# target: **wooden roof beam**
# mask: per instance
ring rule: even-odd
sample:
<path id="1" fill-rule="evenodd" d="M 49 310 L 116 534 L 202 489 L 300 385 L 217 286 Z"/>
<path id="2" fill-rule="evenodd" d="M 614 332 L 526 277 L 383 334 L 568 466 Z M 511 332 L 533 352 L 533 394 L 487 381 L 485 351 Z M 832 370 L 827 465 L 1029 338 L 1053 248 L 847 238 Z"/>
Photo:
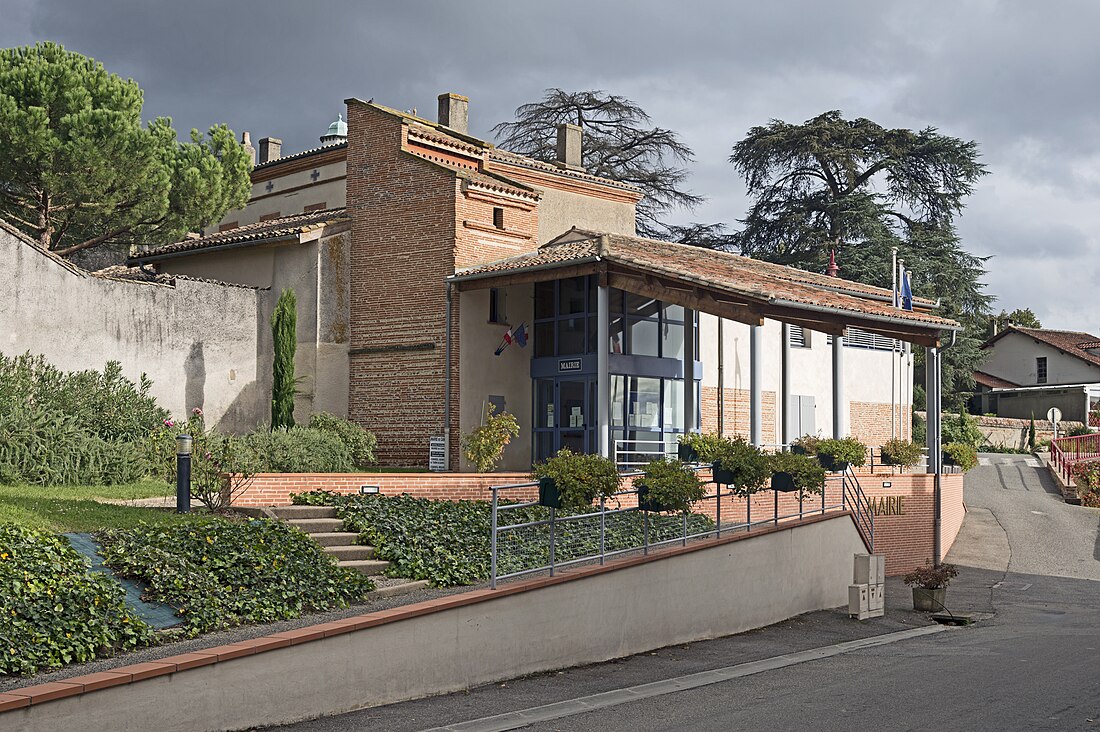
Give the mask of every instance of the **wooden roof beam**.
<path id="1" fill-rule="evenodd" d="M 624 291 L 707 313 L 751 325 L 763 325 L 764 315 L 755 305 L 702 296 L 692 289 L 670 287 L 651 276 L 633 275 L 620 272 L 610 272 L 608 278 L 610 286 Z"/>

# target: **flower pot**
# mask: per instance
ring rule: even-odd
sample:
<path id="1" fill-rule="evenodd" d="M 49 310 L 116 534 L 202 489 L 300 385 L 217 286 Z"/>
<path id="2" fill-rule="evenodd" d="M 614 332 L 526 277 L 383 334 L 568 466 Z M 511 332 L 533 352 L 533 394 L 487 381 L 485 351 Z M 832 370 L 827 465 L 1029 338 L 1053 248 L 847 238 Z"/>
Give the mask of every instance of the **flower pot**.
<path id="1" fill-rule="evenodd" d="M 914 610 L 929 612 L 937 612 L 945 610 L 946 588 L 937 588 L 933 589 L 920 587 L 912 587 Z"/>
<path id="2" fill-rule="evenodd" d="M 843 472 L 847 470 L 849 466 L 849 463 L 845 461 L 838 461 L 834 456 L 826 454 L 820 454 L 817 456 L 819 461 L 824 469 L 829 472 Z"/>
<path id="3" fill-rule="evenodd" d="M 539 488 L 538 503 L 545 507 L 559 509 L 561 508 L 561 497 L 555 482 L 553 478 L 547 477 L 543 477 L 538 480 Z"/>
<path id="4" fill-rule="evenodd" d="M 958 466 L 956 460 L 948 453 L 944 452 L 942 455 L 942 460 L 944 465 Z"/>
<path id="5" fill-rule="evenodd" d="M 783 492 L 792 492 L 798 490 L 793 477 L 790 473 L 784 472 L 778 472 L 772 474 L 771 481 L 771 488 L 776 491 Z"/>
<path id="6" fill-rule="evenodd" d="M 807 448 L 797 444 L 793 444 L 790 446 L 790 450 L 793 454 L 804 455 L 808 454 Z"/>
<path id="7" fill-rule="evenodd" d="M 722 468 L 720 463 L 716 462 L 712 464 L 712 481 L 719 484 L 733 484 L 735 481 L 735 476 L 733 470 L 727 470 Z"/>
<path id="8" fill-rule="evenodd" d="M 649 498 L 648 486 L 644 484 L 637 484 L 638 509 L 643 511 L 661 513 L 672 511 L 672 509 L 657 501 Z"/>
<path id="9" fill-rule="evenodd" d="M 698 454 L 695 448 L 689 444 L 679 443 L 677 450 L 678 459 L 686 463 L 693 463 L 698 461 Z"/>

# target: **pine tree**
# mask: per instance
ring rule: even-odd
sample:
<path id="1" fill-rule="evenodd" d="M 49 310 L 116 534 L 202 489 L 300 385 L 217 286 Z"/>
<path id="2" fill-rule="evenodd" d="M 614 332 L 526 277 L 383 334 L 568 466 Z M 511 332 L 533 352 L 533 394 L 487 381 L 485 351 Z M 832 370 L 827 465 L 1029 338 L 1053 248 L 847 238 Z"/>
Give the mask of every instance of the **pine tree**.
<path id="1" fill-rule="evenodd" d="M 292 290 L 287 289 L 282 292 L 274 310 L 272 318 L 272 328 L 274 352 L 273 367 L 272 428 L 287 427 L 294 427 L 294 416 L 295 376 L 294 359 L 296 348 L 296 297 Z"/>

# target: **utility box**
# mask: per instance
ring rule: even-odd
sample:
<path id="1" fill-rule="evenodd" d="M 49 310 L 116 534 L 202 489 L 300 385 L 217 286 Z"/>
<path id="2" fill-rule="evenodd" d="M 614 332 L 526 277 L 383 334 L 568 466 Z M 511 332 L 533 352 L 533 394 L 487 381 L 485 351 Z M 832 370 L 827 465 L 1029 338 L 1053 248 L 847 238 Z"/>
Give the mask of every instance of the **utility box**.
<path id="1" fill-rule="evenodd" d="M 869 585 L 865 584 L 853 584 L 849 586 L 849 613 L 850 617 L 855 617 L 861 620 L 866 619 L 870 617 L 870 596 Z"/>
<path id="2" fill-rule="evenodd" d="M 869 585 L 869 609 L 874 616 L 880 616 L 884 614 L 884 596 L 885 584 L 873 584 Z"/>
<path id="3" fill-rule="evenodd" d="M 853 582 L 857 584 L 879 585 L 885 582 L 885 555 L 855 554 L 854 559 L 854 567 Z"/>

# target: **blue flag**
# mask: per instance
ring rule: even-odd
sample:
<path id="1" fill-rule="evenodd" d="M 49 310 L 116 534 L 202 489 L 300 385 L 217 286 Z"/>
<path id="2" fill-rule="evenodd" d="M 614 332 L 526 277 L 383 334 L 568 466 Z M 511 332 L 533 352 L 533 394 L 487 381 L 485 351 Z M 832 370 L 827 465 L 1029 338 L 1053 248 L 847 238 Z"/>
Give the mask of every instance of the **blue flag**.
<path id="1" fill-rule="evenodd" d="M 903 269 L 901 280 L 901 306 L 903 310 L 913 311 L 913 298 L 911 288 L 909 273 Z"/>

